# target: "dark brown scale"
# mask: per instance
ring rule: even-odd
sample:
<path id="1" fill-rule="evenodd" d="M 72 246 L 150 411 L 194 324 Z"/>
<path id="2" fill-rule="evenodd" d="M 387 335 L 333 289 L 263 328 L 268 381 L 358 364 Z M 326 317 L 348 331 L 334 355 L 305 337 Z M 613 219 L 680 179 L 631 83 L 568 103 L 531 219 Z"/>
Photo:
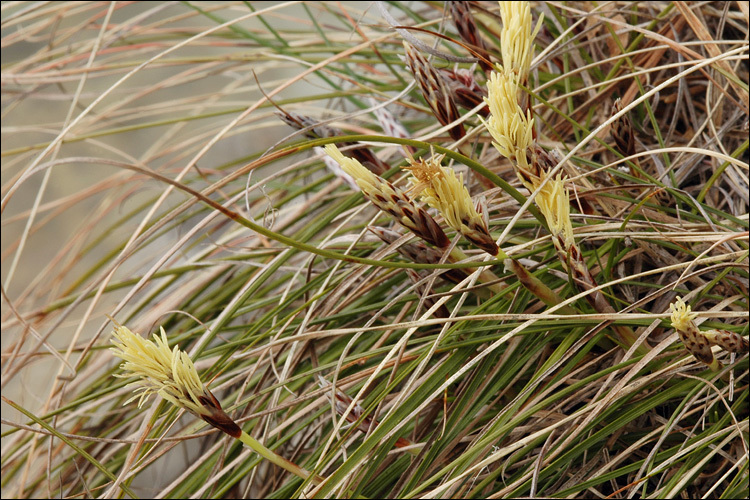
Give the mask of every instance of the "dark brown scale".
<path id="1" fill-rule="evenodd" d="M 531 173 L 539 179 L 545 174 L 551 171 L 555 167 L 557 163 L 550 155 L 550 154 L 537 144 L 535 143 L 526 151 L 527 161 L 532 169 Z"/>
<path id="2" fill-rule="evenodd" d="M 578 246 L 572 246 L 569 250 L 571 261 L 579 261 L 581 260 L 581 256 L 577 247 Z"/>
<path id="3" fill-rule="evenodd" d="M 198 400 L 201 405 L 205 407 L 209 407 L 219 409 L 221 409 L 221 405 L 215 397 L 210 391 L 206 390 L 205 394 L 198 397 Z"/>
<path id="4" fill-rule="evenodd" d="M 448 6 L 453 21 L 459 35 L 476 53 L 479 59 L 479 65 L 488 75 L 493 69 L 490 59 L 489 53 L 471 12 L 469 3 L 462 1 L 449 1 Z"/>
<path id="5" fill-rule="evenodd" d="M 242 430 L 223 410 L 211 409 L 211 415 L 202 415 L 202 419 L 214 427 L 236 439 L 242 435 Z"/>
<path id="6" fill-rule="evenodd" d="M 705 364 L 709 365 L 713 363 L 714 359 L 713 355 L 710 353 L 708 354 L 701 352 L 692 354 L 700 361 Z"/>
<path id="7" fill-rule="evenodd" d="M 686 332 L 678 331 L 678 336 L 691 354 L 697 359 L 703 363 L 709 365 L 713 363 L 714 358 L 707 341 L 702 335 L 698 334 L 697 335 L 693 332 Z"/>
<path id="8" fill-rule="evenodd" d="M 456 104 L 466 109 L 472 109 L 485 102 L 484 99 L 487 95 L 486 91 L 480 87 L 473 79 L 467 84 L 461 76 L 461 75 L 450 69 L 441 69 L 440 71 L 446 82 Z M 486 105 L 479 109 L 478 113 L 484 117 L 488 117 L 490 113 L 489 106 Z"/>
<path id="9" fill-rule="evenodd" d="M 487 253 L 494 256 L 498 254 L 498 249 L 497 245 L 489 240 L 483 239 L 479 239 L 474 237 L 470 237 L 465 235 L 473 244 Z"/>
<path id="10" fill-rule="evenodd" d="M 619 151 L 625 156 L 630 156 L 635 154 L 634 138 L 632 130 L 632 125 L 628 116 L 624 114 L 617 120 L 613 124 L 611 132 Z M 619 113 L 622 109 L 622 103 L 618 98 L 613 105 L 613 114 Z"/>
<path id="11" fill-rule="evenodd" d="M 390 165 L 389 165 L 378 158 L 372 151 L 365 147 L 358 147 L 350 150 L 351 155 L 372 172 L 377 175 L 381 175 L 390 169 Z M 344 146 L 354 144 L 350 142 L 340 143 Z"/>
<path id="12" fill-rule="evenodd" d="M 209 390 L 205 389 L 204 394 L 198 397 L 198 401 L 209 414 L 198 415 L 205 421 L 216 428 L 235 438 L 239 438 L 242 433 L 241 429 L 223 410 L 219 402 Z"/>
<path id="13" fill-rule="evenodd" d="M 716 334 L 713 340 L 709 339 L 710 342 L 719 346 L 729 352 L 740 353 L 749 351 L 748 340 L 737 333 L 721 329 L 723 330 L 715 330 Z"/>
<path id="14" fill-rule="evenodd" d="M 282 110 L 275 113 L 286 123 L 297 130 L 305 130 L 305 136 L 312 139 L 334 137 L 344 135 L 343 131 L 320 123 L 320 122 L 308 116 Z M 364 146 L 357 146 L 349 151 L 350 154 L 372 172 L 378 175 L 380 175 L 390 169 L 390 166 L 382 161 L 370 150 Z M 354 146 L 356 143 L 345 141 L 339 143 L 341 147 Z"/>

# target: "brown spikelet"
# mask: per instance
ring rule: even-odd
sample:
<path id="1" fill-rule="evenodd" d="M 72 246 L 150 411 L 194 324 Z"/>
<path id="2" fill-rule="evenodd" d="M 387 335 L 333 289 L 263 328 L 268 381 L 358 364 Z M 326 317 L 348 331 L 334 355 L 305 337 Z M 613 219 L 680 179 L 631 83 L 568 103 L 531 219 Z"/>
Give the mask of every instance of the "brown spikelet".
<path id="1" fill-rule="evenodd" d="M 334 137 L 338 135 L 342 135 L 341 131 L 327 125 L 321 124 L 316 120 L 308 116 L 292 112 L 282 111 L 276 111 L 275 114 L 283 121 L 292 127 L 298 130 L 305 130 L 305 136 L 312 139 Z"/>
<path id="2" fill-rule="evenodd" d="M 700 331 L 694 321 L 697 314 L 691 311 L 691 307 L 684 302 L 681 297 L 676 297 L 675 301 L 669 305 L 672 312 L 671 318 L 671 322 L 680 339 L 688 351 L 697 359 L 701 362 L 709 366 L 713 371 L 717 371 L 721 366 L 719 362 L 715 359 L 711 350 L 708 337 Z"/>
<path id="3" fill-rule="evenodd" d="M 224 412 L 219 402 L 207 388 L 205 396 L 199 396 L 199 401 L 202 402 L 208 414 L 203 414 L 199 415 L 204 421 L 216 428 L 237 439 L 241 436 L 242 430 L 229 415 Z"/>
<path id="4" fill-rule="evenodd" d="M 416 263 L 435 264 L 439 264 L 443 256 L 443 252 L 430 247 L 419 241 L 408 241 L 399 246 L 396 250 L 404 257 Z M 376 235 L 387 244 L 391 244 L 401 237 L 401 234 L 392 230 L 375 226 L 368 226 L 368 229 Z M 468 276 L 462 269 L 447 269 L 439 276 L 455 283 L 459 283 Z"/>
<path id="5" fill-rule="evenodd" d="M 480 104 L 484 103 L 487 96 L 486 90 L 477 83 L 470 71 L 459 68 L 453 71 L 452 69 L 440 69 L 440 73 L 444 78 L 456 104 L 466 109 L 471 110 Z M 479 109 L 478 113 L 484 117 L 488 117 L 490 113 L 489 106 L 486 105 Z"/>
<path id="6" fill-rule="evenodd" d="M 323 124 L 311 117 L 292 112 L 282 111 L 275 112 L 285 123 L 298 130 L 305 130 L 305 136 L 311 139 L 326 138 L 334 137 L 344 135 L 342 131 L 336 128 Z M 375 174 L 381 175 L 390 169 L 389 165 L 378 158 L 368 147 L 359 145 L 348 141 L 338 142 L 342 147 L 355 146 L 347 151 Z"/>
<path id="7" fill-rule="evenodd" d="M 479 64 L 485 73 L 491 72 L 493 68 L 486 45 L 477 27 L 471 11 L 469 2 L 463 1 L 451 1 L 447 2 L 451 17 L 458 33 L 462 40 L 468 44 L 475 53 L 479 60 Z"/>
<path id="8" fill-rule="evenodd" d="M 531 149 L 531 155 L 533 159 L 532 172 L 541 178 L 550 173 L 550 171 L 556 167 L 558 162 L 554 159 L 552 155 L 536 143 L 534 143 Z"/>
<path id="9" fill-rule="evenodd" d="M 707 339 L 692 322 L 687 328 L 677 330 L 678 336 L 689 352 L 697 359 L 703 363 L 710 366 L 714 365 L 716 361 L 711 350 L 710 345 Z"/>
<path id="10" fill-rule="evenodd" d="M 343 170 L 353 178 L 365 196 L 380 209 L 394 217 L 396 221 L 426 241 L 441 248 L 447 247 L 451 242 L 442 229 L 432 217 L 412 200 L 407 193 L 389 182 L 368 170 L 357 160 L 344 156 L 335 145 L 329 144 L 324 148 L 330 156 L 339 163 Z"/>
<path id="11" fill-rule="evenodd" d="M 625 156 L 630 156 L 635 154 L 635 148 L 633 131 L 631 122 L 627 114 L 621 116 L 612 124 L 611 133 L 619 151 Z M 613 105 L 613 115 L 619 112 L 623 109 L 621 99 L 618 98 Z"/>
<path id="12" fill-rule="evenodd" d="M 485 223 L 481 223 L 474 219 L 462 218 L 461 234 L 474 245 L 481 249 L 490 255 L 497 256 L 499 252 L 499 248 L 489 231 Z"/>
<path id="13" fill-rule="evenodd" d="M 401 194 L 398 198 L 394 197 L 391 199 L 393 203 L 388 205 L 394 207 L 390 213 L 395 217 L 399 218 L 399 222 L 426 241 L 440 248 L 445 248 L 450 244 L 450 240 L 436 221 L 423 209 L 414 204 L 405 194 Z"/>
<path id="14" fill-rule="evenodd" d="M 352 155 L 354 157 L 360 161 L 364 166 L 377 175 L 381 175 L 390 169 L 389 165 L 381 160 L 367 147 L 357 147 L 349 151 Z M 352 143 L 341 143 L 345 146 Z"/>
<path id="15" fill-rule="evenodd" d="M 404 46 L 406 57 L 406 62 L 431 110 L 437 119 L 442 125 L 447 126 L 460 118 L 457 108 L 447 84 L 438 71 L 412 46 L 404 41 Z M 453 125 L 449 129 L 449 134 L 453 140 L 459 140 L 466 134 L 462 123 Z"/>
<path id="16" fill-rule="evenodd" d="M 747 338 L 744 337 L 737 333 L 723 329 L 716 329 L 703 332 L 703 334 L 711 344 L 717 345 L 729 352 L 740 353 L 748 352 L 750 346 Z"/>

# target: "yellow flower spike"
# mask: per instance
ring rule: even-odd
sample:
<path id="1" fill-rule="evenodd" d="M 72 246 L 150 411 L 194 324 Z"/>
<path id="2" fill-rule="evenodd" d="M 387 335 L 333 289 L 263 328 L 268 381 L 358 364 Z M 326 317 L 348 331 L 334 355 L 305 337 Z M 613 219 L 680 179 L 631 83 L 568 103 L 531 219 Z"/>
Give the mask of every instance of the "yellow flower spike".
<path id="1" fill-rule="evenodd" d="M 691 311 L 690 306 L 685 304 L 681 297 L 678 296 L 670 306 L 672 312 L 671 319 L 672 325 L 677 332 L 680 339 L 688 350 L 696 359 L 709 366 L 711 370 L 716 371 L 720 369 L 721 365 L 714 357 L 708 340 L 698 328 L 694 321 L 698 314 Z"/>
<path id="2" fill-rule="evenodd" d="M 529 109 L 524 113 L 517 101 L 517 77 L 505 71 L 492 73 L 487 83 L 488 95 L 484 100 L 490 108 L 491 117 L 484 124 L 492 136 L 495 148 L 505 157 L 516 162 L 519 170 L 524 171 L 531 171 L 526 154 L 527 149 L 532 146 L 534 120 Z M 519 177 L 529 189 L 533 190 L 535 186 L 529 184 L 525 176 L 519 173 Z"/>
<path id="3" fill-rule="evenodd" d="M 353 178 L 364 194 L 375 206 L 389 214 L 398 222 L 424 240 L 440 248 L 445 248 L 450 244 L 450 240 L 434 219 L 423 209 L 415 204 L 407 194 L 387 181 L 369 171 L 357 160 L 344 156 L 334 144 L 327 144 L 325 149 L 329 156 L 338 162 L 343 170 Z"/>
<path id="4" fill-rule="evenodd" d="M 357 160 L 346 156 L 333 144 L 327 144 L 324 148 L 327 154 L 337 162 L 345 172 L 353 178 L 357 184 L 365 193 L 372 192 L 374 188 L 380 184 L 380 179 Z"/>
<path id="5" fill-rule="evenodd" d="M 677 296 L 674 303 L 670 304 L 670 308 L 672 311 L 671 319 L 672 325 L 676 330 L 687 330 L 693 321 L 697 317 L 697 313 L 691 312 L 691 307 L 685 304 L 681 297 Z"/>
<path id="6" fill-rule="evenodd" d="M 547 183 L 537 195 L 535 201 L 540 211 L 544 216 L 548 224 L 550 231 L 554 237 L 553 241 L 556 246 L 563 246 L 559 250 L 565 254 L 575 243 L 570 217 L 568 191 L 564 185 L 564 181 L 559 174 L 558 177 L 547 182 Z"/>
<path id="7" fill-rule="evenodd" d="M 517 75 L 522 83 L 527 80 L 533 54 L 532 43 L 541 26 L 542 16 L 538 21 L 533 33 L 531 29 L 531 11 L 529 1 L 499 1 L 500 11 L 503 24 L 500 40 L 503 66 L 507 71 L 511 71 Z"/>
<path id="8" fill-rule="evenodd" d="M 427 160 L 408 158 L 411 166 L 407 168 L 413 175 L 411 181 L 415 189 L 426 203 L 440 212 L 448 225 L 460 233 L 472 243 L 493 256 L 497 255 L 501 251 L 490 234 L 484 218 L 479 214 L 474 205 L 467 189 L 463 182 L 463 173 L 458 177 L 452 168 L 444 167 L 440 164 L 445 155 L 438 155 Z"/>
<path id="9" fill-rule="evenodd" d="M 161 336 L 153 334 L 153 341 L 146 340 L 110 318 L 115 325 L 112 342 L 115 346 L 110 349 L 114 355 L 122 359 L 121 369 L 130 373 L 115 376 L 123 378 L 138 377 L 134 384 L 140 386 L 136 394 L 124 404 L 138 398 L 140 408 L 154 393 L 178 407 L 186 410 L 233 437 L 239 438 L 242 432 L 238 425 L 223 411 L 220 404 L 209 390 L 204 386 L 190 357 L 177 346 L 170 350 L 165 331 L 161 327 Z"/>
<path id="10" fill-rule="evenodd" d="M 205 421 L 209 424 L 243 443 L 261 456 L 276 465 L 304 479 L 311 477 L 309 472 L 268 449 L 254 438 L 243 431 L 222 409 L 220 404 L 209 390 L 204 386 L 190 357 L 176 346 L 170 351 L 165 331 L 161 327 L 161 336 L 154 334 L 153 341 L 146 340 L 109 317 L 115 326 L 112 342 L 115 346 L 110 349 L 114 355 L 122 359 L 121 369 L 130 373 L 114 375 L 121 378 L 138 377 L 134 384 L 141 386 L 140 392 L 127 401 L 140 397 L 139 407 L 149 399 L 150 395 L 157 394 L 171 403 L 186 410 Z M 315 484 L 320 484 L 325 480 L 320 475 L 312 475 L 311 481 Z"/>

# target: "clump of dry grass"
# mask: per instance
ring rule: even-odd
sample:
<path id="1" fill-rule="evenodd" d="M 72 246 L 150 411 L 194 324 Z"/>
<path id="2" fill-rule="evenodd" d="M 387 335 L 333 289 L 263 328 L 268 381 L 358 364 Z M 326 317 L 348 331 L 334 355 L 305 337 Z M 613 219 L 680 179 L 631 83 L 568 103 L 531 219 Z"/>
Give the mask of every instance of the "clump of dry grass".
<path id="1" fill-rule="evenodd" d="M 383 3 L 370 10 L 356 3 L 246 4 L 64 3 L 3 5 L 2 490 L 4 497 L 572 497 L 746 497 L 748 478 L 748 13 L 742 3 Z M 181 346 L 227 418 L 239 426 L 253 450 L 158 398 L 142 409 L 135 405 L 111 353 L 108 314 L 146 337 L 163 326 L 169 350 Z M 363 166 L 353 175 L 336 169 L 352 160 Z"/>

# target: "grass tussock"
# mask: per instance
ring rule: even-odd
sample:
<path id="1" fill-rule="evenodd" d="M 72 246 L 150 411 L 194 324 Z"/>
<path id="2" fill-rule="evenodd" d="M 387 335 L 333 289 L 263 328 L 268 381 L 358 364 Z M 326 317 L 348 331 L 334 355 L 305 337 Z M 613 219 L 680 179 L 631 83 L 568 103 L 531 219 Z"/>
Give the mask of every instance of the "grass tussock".
<path id="1" fill-rule="evenodd" d="M 170 497 L 381 497 L 738 498 L 748 490 L 748 11 L 742 2 L 495 3 L 487 2 L 117 3 L 9 3 L 2 5 L 2 498 Z M 163 328 L 155 348 L 128 336 L 149 355 L 122 348 L 127 373 L 111 353 L 113 324 L 107 316 L 147 339 Z M 136 405 L 128 373 L 146 377 L 148 400 Z"/>

